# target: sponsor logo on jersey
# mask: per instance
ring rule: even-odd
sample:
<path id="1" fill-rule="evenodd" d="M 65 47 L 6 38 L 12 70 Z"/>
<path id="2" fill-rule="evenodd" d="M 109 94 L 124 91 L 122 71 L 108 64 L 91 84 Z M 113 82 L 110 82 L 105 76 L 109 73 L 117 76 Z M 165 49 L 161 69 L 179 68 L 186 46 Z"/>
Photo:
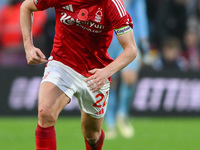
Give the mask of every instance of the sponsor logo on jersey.
<path id="1" fill-rule="evenodd" d="M 98 10 L 95 15 L 95 21 L 97 22 L 101 22 L 103 14 L 102 12 L 102 8 L 98 8 Z"/>
<path id="2" fill-rule="evenodd" d="M 112 0 L 112 1 L 115 5 L 121 17 L 125 16 L 127 14 L 126 11 L 126 10 L 122 2 L 120 1 L 122 0 Z"/>
<path id="3" fill-rule="evenodd" d="M 101 33 L 102 31 L 105 27 L 105 26 L 92 21 L 84 21 L 79 19 L 75 19 L 71 17 L 71 16 L 66 13 L 62 12 L 61 15 L 62 15 L 60 19 L 60 22 L 67 25 L 75 25 L 81 27 L 81 28 L 90 32 L 97 33 Z"/>
<path id="4" fill-rule="evenodd" d="M 71 3 L 70 5 L 69 5 L 62 7 L 63 9 L 73 12 L 73 8 Z"/>
<path id="5" fill-rule="evenodd" d="M 35 4 L 38 4 L 40 2 L 38 0 L 34 0 Z"/>
<path id="6" fill-rule="evenodd" d="M 126 33 L 132 30 L 133 29 L 129 26 L 124 26 L 126 27 L 123 27 L 119 29 L 115 29 L 116 36 L 117 35 L 121 35 Z"/>
<path id="7" fill-rule="evenodd" d="M 72 16 L 65 14 L 67 13 L 61 13 L 62 17 L 60 19 L 61 22 L 67 25 L 71 25 L 75 24 L 75 19 L 71 17 Z"/>

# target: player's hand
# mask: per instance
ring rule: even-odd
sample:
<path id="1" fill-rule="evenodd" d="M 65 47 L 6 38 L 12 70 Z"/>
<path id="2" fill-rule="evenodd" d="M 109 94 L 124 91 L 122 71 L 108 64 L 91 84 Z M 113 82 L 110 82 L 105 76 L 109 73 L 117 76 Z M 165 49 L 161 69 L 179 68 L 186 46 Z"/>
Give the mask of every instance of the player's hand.
<path id="1" fill-rule="evenodd" d="M 26 55 L 27 63 L 30 65 L 35 65 L 45 63 L 47 62 L 45 55 L 41 52 L 41 50 L 35 47 L 32 47 L 27 50 L 26 51 Z"/>
<path id="2" fill-rule="evenodd" d="M 84 81 L 88 82 L 88 87 L 90 87 L 90 89 L 93 93 L 99 90 L 103 87 L 106 82 L 108 78 L 107 74 L 105 73 L 107 72 L 103 72 L 103 69 L 92 69 L 94 70 L 90 70 L 89 73 L 91 74 L 93 74 Z"/>

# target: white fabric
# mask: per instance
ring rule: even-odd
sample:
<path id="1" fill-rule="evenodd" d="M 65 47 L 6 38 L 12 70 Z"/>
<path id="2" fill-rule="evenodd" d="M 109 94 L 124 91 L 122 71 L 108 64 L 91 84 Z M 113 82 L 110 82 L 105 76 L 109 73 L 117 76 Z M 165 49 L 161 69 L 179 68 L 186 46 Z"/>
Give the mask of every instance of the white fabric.
<path id="1" fill-rule="evenodd" d="M 49 61 L 45 70 L 43 78 L 42 83 L 47 81 L 52 83 L 59 87 L 71 100 L 73 95 L 77 98 L 79 105 L 79 106 L 81 110 L 95 118 L 102 118 L 105 114 L 107 108 L 108 92 L 110 88 L 110 82 L 107 80 L 106 84 L 98 91 L 94 93 L 92 93 L 87 85 L 88 83 L 85 82 L 86 77 L 78 73 L 71 68 L 65 65 L 60 62 L 54 60 L 50 61 Z"/>

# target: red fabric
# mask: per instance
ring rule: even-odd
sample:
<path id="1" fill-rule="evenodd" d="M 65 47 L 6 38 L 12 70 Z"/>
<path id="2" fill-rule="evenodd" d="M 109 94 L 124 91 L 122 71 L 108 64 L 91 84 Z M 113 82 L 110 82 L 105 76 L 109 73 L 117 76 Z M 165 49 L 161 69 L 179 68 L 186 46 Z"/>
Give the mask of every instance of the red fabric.
<path id="1" fill-rule="evenodd" d="M 18 3 L 18 4 L 11 6 L 10 5 L 3 7 L 1 12 L 0 15 L 0 41 L 1 47 L 15 47 L 13 48 L 18 47 L 22 45 L 22 35 L 20 25 L 20 9 L 21 3 Z M 41 12 L 35 12 L 34 15 L 34 19 L 32 31 L 34 37 L 40 34 L 41 34 L 44 25 L 47 19 L 47 16 L 45 11 Z"/>
<path id="2" fill-rule="evenodd" d="M 42 128 L 42 127 L 38 125 L 35 133 L 36 146 L 36 150 L 56 150 L 56 136 L 54 126 L 52 127 Z"/>
<path id="3" fill-rule="evenodd" d="M 86 150 L 102 150 L 103 145 L 105 136 L 105 134 L 102 128 L 101 131 L 101 135 L 97 143 L 95 144 L 91 144 L 85 139 Z"/>
<path id="4" fill-rule="evenodd" d="M 53 59 L 59 61 L 68 66 L 72 68 L 79 73 L 85 76 L 89 76 L 92 75 L 87 72 L 95 68 L 102 68 L 106 66 L 114 60 L 109 56 L 107 51 L 112 39 L 114 29 L 120 28 L 128 25 L 132 26 L 132 21 L 129 14 L 127 12 L 124 7 L 122 0 L 118 1 L 119 0 L 94 0 L 96 1 L 80 0 L 61 1 L 57 0 L 37 0 L 39 1 L 34 1 L 36 6 L 40 11 L 49 7 L 55 7 L 56 15 L 56 24 L 54 42 L 53 49 L 51 55 Z"/>

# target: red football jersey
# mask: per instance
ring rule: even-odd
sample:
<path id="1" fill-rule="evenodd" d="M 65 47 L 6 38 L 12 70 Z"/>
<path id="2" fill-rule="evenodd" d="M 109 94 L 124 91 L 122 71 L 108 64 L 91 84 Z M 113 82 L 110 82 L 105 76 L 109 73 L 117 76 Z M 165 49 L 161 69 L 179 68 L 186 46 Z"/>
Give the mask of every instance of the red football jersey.
<path id="1" fill-rule="evenodd" d="M 129 25 L 132 27 L 133 23 L 123 4 L 122 0 L 33 0 L 38 10 L 42 10 L 46 9 L 50 7 L 54 7 L 56 14 L 56 22 L 54 42 L 53 49 L 51 55 L 53 59 L 59 61 L 72 68 L 79 73 L 85 76 L 90 76 L 88 71 L 95 68 L 102 68 L 106 66 L 114 60 L 109 56 L 107 51 L 112 39 L 114 29 L 118 29 Z"/>

